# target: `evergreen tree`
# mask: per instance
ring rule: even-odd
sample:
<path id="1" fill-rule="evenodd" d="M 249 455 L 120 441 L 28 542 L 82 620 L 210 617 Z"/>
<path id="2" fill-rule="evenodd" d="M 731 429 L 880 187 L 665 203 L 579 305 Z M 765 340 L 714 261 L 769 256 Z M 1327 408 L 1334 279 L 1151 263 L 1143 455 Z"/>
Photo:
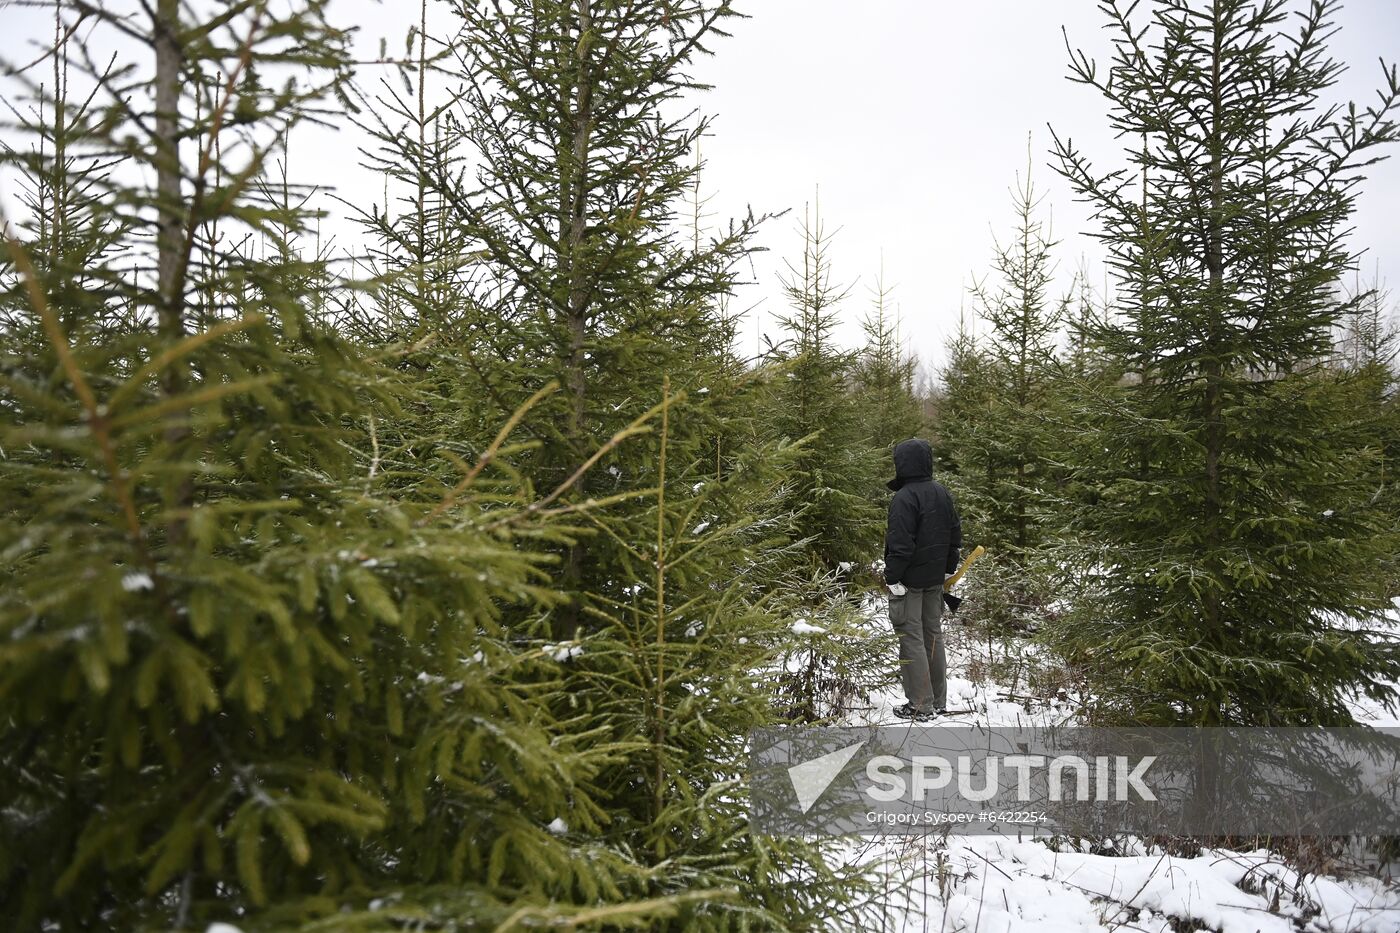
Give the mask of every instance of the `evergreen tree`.
<path id="1" fill-rule="evenodd" d="M 916 361 L 901 344 L 897 317 L 890 305 L 892 289 L 886 286 L 882 269 L 874 290 L 873 307 L 862 322 L 867 341 L 856 360 L 855 371 L 856 394 L 875 449 L 892 451 L 894 446 L 902 440 L 920 434 L 924 426 L 923 417 L 914 387 Z"/>
<path id="2" fill-rule="evenodd" d="M 798 230 L 802 240 L 801 257 L 788 262 L 782 285 L 792 313 L 778 318 L 784 337 L 771 356 L 781 369 L 766 405 L 769 431 L 802 445 L 782 501 L 786 508 L 799 514 L 798 533 L 808 544 L 816 567 L 829 571 L 841 565 L 867 561 L 877 547 L 883 510 L 871 491 L 878 487 L 889 456 L 871 446 L 870 434 L 851 398 L 856 355 L 835 345 L 832 334 L 837 322 L 840 304 L 849 296 L 850 287 L 835 280 L 830 253 L 831 241 L 818 210 L 807 212 Z"/>
<path id="3" fill-rule="evenodd" d="M 1358 282 L 1342 299 L 1348 310 L 1340 323 L 1333 375 L 1349 391 L 1348 408 L 1361 414 L 1366 427 L 1367 445 L 1379 459 L 1369 504 L 1391 527 L 1400 526 L 1400 486 L 1397 482 L 1397 459 L 1400 455 L 1400 353 L 1400 335 L 1392 315 L 1387 313 L 1389 294 L 1376 279 L 1366 288 Z M 1400 554 L 1392 554 L 1383 561 L 1382 575 L 1389 581 L 1389 595 L 1400 593 Z"/>
<path id="4" fill-rule="evenodd" d="M 992 266 L 996 281 L 976 280 L 971 291 L 988 332 L 978 342 L 963 323 L 949 346 L 949 360 L 943 372 L 945 391 L 941 431 L 969 546 L 983 544 L 991 551 L 980 577 L 983 581 L 968 620 L 980 622 L 997 631 L 1023 631 L 1037 626 L 1055 592 L 1054 565 L 1046 548 L 1060 533 L 1064 475 L 1059 463 L 1065 445 L 1074 441 L 1062 412 L 1067 379 L 1057 348 L 1070 301 L 1049 296 L 1055 270 L 1050 233 L 1036 215 L 1040 200 L 1032 183 L 1029 163 L 1012 191 L 1017 226 L 1009 242 L 996 244 Z"/>
<path id="5" fill-rule="evenodd" d="M 1116 133 L 1134 142 L 1124 153 L 1137 170 L 1099 173 L 1071 143 L 1055 138 L 1061 172 L 1094 209 L 1120 290 L 1122 311 L 1095 334 L 1127 377 L 1100 392 L 1086 411 L 1079 475 L 1096 493 L 1076 515 L 1076 531 L 1088 549 L 1074 568 L 1088 597 L 1076 619 L 1057 633 L 1062 647 L 1097 676 L 1106 715 L 1156 723 L 1344 723 L 1351 720 L 1343 699 L 1353 690 L 1389 700 L 1400 665 L 1400 646 L 1366 629 L 1389 604 L 1376 568 L 1395 548 L 1393 533 L 1367 501 L 1376 487 L 1379 458 L 1366 444 L 1365 420 L 1320 368 L 1343 307 L 1330 295 L 1352 260 L 1345 239 L 1361 167 L 1398 134 L 1392 116 L 1400 91 L 1392 69 L 1376 105 L 1368 109 L 1328 107 L 1321 100 L 1343 67 L 1325 53 L 1336 3 L 1320 0 L 1301 12 L 1296 31 L 1284 31 L 1293 6 L 1281 0 L 1156 0 L 1143 23 L 1113 0 L 1099 4 L 1115 35 L 1116 52 L 1106 72 L 1076 52 L 1071 77 L 1104 95 Z"/>
<path id="6" fill-rule="evenodd" d="M 781 666 L 792 636 L 787 612 L 808 584 L 786 578 L 794 559 L 790 516 L 774 494 L 793 462 L 794 448 L 759 437 L 755 411 L 764 375 L 746 373 L 731 350 L 736 320 L 727 310 L 755 217 L 712 235 L 700 230 L 698 142 L 708 121 L 673 117 L 675 98 L 696 88 L 685 71 L 734 14 L 727 2 L 683 7 L 661 2 L 618 5 L 573 0 L 497 7 L 452 3 L 459 30 L 448 42 L 416 37 L 405 87 L 434 76 L 450 87 L 441 113 L 386 84 L 366 108 L 379 163 L 408 195 L 408 209 L 395 219 L 373 211 L 367 220 L 389 246 L 382 262 L 407 293 L 382 289 L 373 300 L 401 311 L 359 315 L 368 322 L 403 317 L 415 343 L 405 362 L 421 372 L 425 415 L 450 428 L 449 401 L 504 411 L 550 375 L 564 386 L 526 425 L 536 440 L 516 461 L 527 484 L 548 488 L 567 479 L 590 452 L 593 437 L 608 438 L 603 457 L 550 507 L 579 515 L 586 530 L 559 546 L 555 582 L 570 598 L 550 611 L 507 614 L 513 636 L 564 659 L 564 680 L 549 706 L 574 732 L 631 752 L 601 774 L 597 822 L 580 825 L 580 838 L 601 837 L 655 870 L 616 883 L 624 898 L 695 897 L 673 922 L 678 928 L 803 926 L 860 890 L 859 882 L 825 866 L 818 847 L 764 842 L 750 835 L 735 787 L 745 768 L 744 734 L 780 712 L 774 681 L 754 674 Z M 455 286 L 417 297 L 416 269 L 452 267 Z M 418 202 L 440 205 L 444 234 L 430 223 L 426 248 L 419 250 Z M 441 153 L 416 143 L 424 123 L 441 120 Z M 475 444 L 479 429 L 463 422 L 457 443 Z M 373 340 L 399 339 L 380 328 Z"/>
<path id="7" fill-rule="evenodd" d="M 981 493 L 992 503 L 983 531 L 992 549 L 1012 554 L 1022 561 L 1043 543 L 1045 526 L 1055 520 L 1048 509 L 1054 480 L 1051 453 L 1059 447 L 1053 422 L 1057 393 L 1062 381 L 1056 351 L 1069 300 L 1056 301 L 1049 294 L 1055 270 L 1050 233 L 1036 215 L 1040 200 L 1032 182 L 1029 157 L 1025 174 L 1012 190 L 1016 223 L 1010 243 L 997 243 L 992 266 L 998 281 L 994 286 L 984 278 L 972 286 L 981 317 L 987 321 L 987 367 L 992 381 L 982 399 L 983 409 L 968 414 L 970 420 L 989 427 L 960 452 L 959 459 L 977 464 L 987 483 Z"/>
<path id="8" fill-rule="evenodd" d="M 1067 350 L 1064 356 L 1063 373 L 1071 382 L 1114 381 L 1111 372 L 1112 359 L 1096 341 L 1095 335 L 1102 330 L 1101 324 L 1112 312 L 1108 295 L 1096 297 L 1089 284 L 1086 271 L 1081 268 L 1077 277 L 1078 287 L 1077 300 L 1072 301 L 1066 320 Z"/>
<path id="9" fill-rule="evenodd" d="M 1392 316 L 1388 312 L 1389 291 L 1377 280 L 1363 288 L 1359 281 L 1341 298 L 1345 309 L 1338 326 L 1336 353 L 1338 365 L 1347 368 L 1379 367 L 1385 370 L 1393 367 L 1400 353 L 1400 333 Z"/>
<path id="10" fill-rule="evenodd" d="M 939 385 L 936 397 L 934 454 L 936 473 L 945 480 L 956 499 L 964 531 L 964 540 L 969 548 L 985 543 L 982 537 L 993 503 L 983 492 L 989 486 L 985 462 L 974 457 L 983 433 L 992 427 L 981 418 L 992 397 L 990 358 L 976 337 L 965 310 L 961 309 L 958 328 L 946 345 L 946 362 L 938 371 Z"/>
<path id="11" fill-rule="evenodd" d="M 405 40 L 403 56 L 383 63 L 398 75 L 380 75 L 372 91 L 356 87 L 356 121 L 366 140 L 360 149 L 364 163 L 384 178 L 381 198 L 342 198 L 368 240 L 367 255 L 357 261 L 357 272 L 370 287 L 342 293 L 337 322 L 341 330 L 380 352 L 394 352 L 396 369 L 410 375 L 420 396 L 404 413 L 418 422 L 415 431 L 432 433 L 439 443 L 467 458 L 479 452 L 493 438 L 497 425 L 525 400 L 528 361 L 506 353 L 504 342 L 519 336 L 496 312 L 500 288 L 476 252 L 478 245 L 441 183 L 461 170 L 472 154 L 452 83 L 458 79 L 449 43 L 429 28 L 429 2 L 421 0 Z M 543 429 L 527 421 L 521 429 L 536 441 Z M 429 467 L 433 457 L 420 457 L 420 466 Z M 411 432 L 405 419 L 398 419 L 399 429 Z M 545 381 L 532 380 L 529 387 L 537 390 Z"/>
<path id="12" fill-rule="evenodd" d="M 551 378 L 563 388 L 548 404 L 526 475 L 546 489 L 568 475 L 590 452 L 593 437 L 609 438 L 659 401 L 662 376 L 673 373 L 678 392 L 705 389 L 728 350 L 718 300 L 731 290 L 757 218 L 750 217 L 695 246 L 680 228 L 679 210 L 699 168 L 690 160 L 709 120 L 673 115 L 671 103 L 697 87 L 686 71 L 735 14 L 728 2 L 680 7 L 659 0 L 626 6 L 558 0 L 494 8 L 472 3 L 449 3 L 458 34 L 437 44 L 431 69 L 447 84 L 445 109 L 423 115 L 441 121 L 446 158 L 416 153 L 412 135 L 398 132 L 399 116 L 417 125 L 418 105 L 407 97 L 394 106 L 379 130 L 381 157 L 388 165 L 401 160 L 412 188 L 440 206 L 451 237 L 462 239 L 451 300 L 459 322 L 451 352 L 462 355 L 474 371 L 466 391 L 506 413 Z M 564 546 L 561 584 L 572 600 L 551 618 L 552 636 L 567 639 L 585 622 L 592 593 L 616 600 L 624 586 L 610 542 L 596 539 Z M 623 448 L 608 466 L 615 484 L 590 476 L 574 491 L 581 499 L 609 488 L 635 487 L 650 473 L 636 445 Z M 715 421 L 698 414 L 676 430 L 715 433 Z"/>

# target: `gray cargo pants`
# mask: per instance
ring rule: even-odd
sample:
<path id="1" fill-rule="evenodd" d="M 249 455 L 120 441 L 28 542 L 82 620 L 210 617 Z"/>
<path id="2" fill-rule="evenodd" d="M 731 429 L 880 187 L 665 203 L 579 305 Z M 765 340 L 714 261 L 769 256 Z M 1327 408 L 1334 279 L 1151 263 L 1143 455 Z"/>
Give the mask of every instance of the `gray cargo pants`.
<path id="1" fill-rule="evenodd" d="M 946 708 L 947 691 L 945 646 L 941 629 L 942 587 L 922 589 L 908 588 L 903 596 L 889 596 L 889 618 L 899 640 L 899 652 L 903 690 L 910 706 L 923 712 Z"/>

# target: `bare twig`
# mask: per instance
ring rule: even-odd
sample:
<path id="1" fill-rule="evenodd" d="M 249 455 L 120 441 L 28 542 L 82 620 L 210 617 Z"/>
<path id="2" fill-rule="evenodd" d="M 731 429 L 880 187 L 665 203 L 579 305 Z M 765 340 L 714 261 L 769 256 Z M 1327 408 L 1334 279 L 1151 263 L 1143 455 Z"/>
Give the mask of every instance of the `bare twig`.
<path id="1" fill-rule="evenodd" d="M 512 414 L 474 466 L 467 471 L 460 482 L 448 492 L 433 510 L 419 520 L 418 525 L 423 526 L 438 518 L 449 509 L 497 454 L 507 438 L 515 429 L 527 413 L 540 401 L 558 389 L 558 382 L 551 381 L 535 393 Z"/>

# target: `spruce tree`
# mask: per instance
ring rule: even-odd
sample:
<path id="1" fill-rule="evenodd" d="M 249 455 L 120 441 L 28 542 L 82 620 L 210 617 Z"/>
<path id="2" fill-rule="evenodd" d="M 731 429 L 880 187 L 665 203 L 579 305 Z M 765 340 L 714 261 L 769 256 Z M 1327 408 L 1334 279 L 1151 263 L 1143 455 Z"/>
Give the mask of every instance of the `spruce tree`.
<path id="1" fill-rule="evenodd" d="M 1012 190 L 1016 222 L 1010 241 L 996 244 L 992 266 L 997 282 L 980 279 L 972 286 L 980 317 L 989 325 L 986 341 L 987 365 L 992 382 L 982 398 L 984 409 L 968 414 L 970 419 L 989 428 L 960 452 L 960 459 L 978 464 L 987 484 L 981 492 L 992 503 L 983 532 L 993 550 L 1012 555 L 1022 562 L 1044 542 L 1046 525 L 1055 522 L 1049 495 L 1054 483 L 1052 454 L 1059 445 L 1053 422 L 1061 376 L 1056 350 L 1070 300 L 1050 296 L 1055 270 L 1052 235 L 1036 214 L 1041 201 L 1033 185 L 1029 157 L 1026 171 Z"/>
<path id="2" fill-rule="evenodd" d="M 818 209 L 808 209 L 800 226 L 801 256 L 787 262 L 782 284 L 791 312 L 778 318 L 784 336 L 771 355 L 780 369 L 767 403 L 767 430 L 802 446 L 782 502 L 789 509 L 800 514 L 797 533 L 807 542 L 816 568 L 829 572 L 841 565 L 867 561 L 878 543 L 881 526 L 880 501 L 871 494 L 879 486 L 881 471 L 888 469 L 888 456 L 874 448 L 852 397 L 856 355 L 835 345 L 833 335 L 842 301 L 848 297 L 851 287 L 835 279 L 831 254 L 832 235 L 827 231 Z"/>
<path id="3" fill-rule="evenodd" d="M 863 571 L 877 554 L 883 523 L 884 481 L 891 466 L 888 451 L 876 447 L 868 417 L 872 400 L 860 393 L 860 354 L 838 348 L 833 337 L 839 311 L 852 288 L 836 280 L 830 252 L 832 241 L 818 210 L 808 208 L 800 225 L 801 257 L 787 262 L 782 283 L 791 311 L 778 319 L 785 337 L 770 349 L 761 423 L 764 433 L 789 446 L 791 457 L 773 502 L 780 513 L 794 516 L 791 532 L 802 546 L 801 561 L 784 566 L 782 589 L 799 597 L 776 676 L 781 714 L 790 721 L 811 722 L 836 718 L 873 689 L 888 683 L 893 672 L 881 660 L 889 651 L 885 630 L 872 630 L 859 611 L 863 590 L 842 585 L 844 581 L 869 579 Z M 891 413 L 897 420 L 901 369 L 892 327 L 886 329 L 885 383 Z"/>
<path id="4" fill-rule="evenodd" d="M 1035 629 L 1055 591 L 1055 566 L 1047 548 L 1061 532 L 1063 487 L 1062 450 L 1074 439 L 1062 413 L 1066 382 L 1065 367 L 1057 355 L 1070 301 L 1050 295 L 1055 272 L 1051 234 L 1038 215 L 1041 200 L 1033 186 L 1029 161 L 1011 192 L 1016 219 L 1011 238 L 996 243 L 990 276 L 977 280 L 971 289 L 978 317 L 987 323 L 986 334 L 975 340 L 964 323 L 949 345 L 941 430 L 948 467 L 953 470 L 968 546 L 983 544 L 991 551 L 979 577 L 983 582 L 969 618 L 998 631 Z"/>
<path id="5" fill-rule="evenodd" d="M 1081 613 L 1057 634 L 1064 649 L 1098 677 L 1105 715 L 1148 722 L 1340 724 L 1350 721 L 1344 697 L 1357 691 L 1389 700 L 1400 663 L 1395 640 L 1368 630 L 1389 604 L 1377 568 L 1395 548 L 1391 531 L 1370 503 L 1379 463 L 1354 409 L 1320 367 L 1343 306 L 1331 296 L 1352 261 L 1346 231 L 1362 169 L 1398 134 L 1392 117 L 1400 92 L 1394 69 L 1387 70 L 1378 101 L 1368 108 L 1329 106 L 1323 99 L 1343 67 L 1325 51 L 1337 3 L 1321 0 L 1298 11 L 1282 0 L 1157 0 L 1135 17 L 1113 0 L 1099 5 L 1116 38 L 1112 63 L 1105 69 L 1075 52 L 1070 76 L 1103 96 L 1132 170 L 1098 170 L 1068 139 L 1055 138 L 1060 170 L 1093 209 L 1119 288 L 1120 313 L 1095 334 L 1126 376 L 1086 401 L 1078 476 L 1094 490 L 1074 523 L 1085 548 L 1074 568 L 1086 591 Z"/>
<path id="6" fill-rule="evenodd" d="M 891 451 L 901 440 L 920 434 L 924 426 L 922 412 L 914 391 L 915 360 L 901 344 L 896 310 L 891 307 L 892 288 L 886 286 L 882 269 L 873 291 L 872 307 L 862 323 L 867 341 L 856 359 L 855 382 L 857 400 L 863 411 L 873 449 Z"/>
<path id="7" fill-rule="evenodd" d="M 535 441 L 515 459 L 525 484 L 545 490 L 570 476 L 604 438 L 604 456 L 550 507 L 578 516 L 583 531 L 557 544 L 554 581 L 570 598 L 546 612 L 507 612 L 513 637 L 562 659 L 563 677 L 550 712 L 601 747 L 629 749 L 600 775 L 597 819 L 565 830 L 565 838 L 601 838 L 653 870 L 617 882 L 623 898 L 693 897 L 673 922 L 678 928 L 803 925 L 852 895 L 859 883 L 825 866 L 819 847 L 763 841 L 749 834 L 737 785 L 744 771 L 744 733 L 775 718 L 781 702 L 765 672 L 780 666 L 792 636 L 788 612 L 803 590 L 784 577 L 793 560 L 792 519 L 776 495 L 795 451 L 759 436 L 755 404 L 764 389 L 762 374 L 745 373 L 731 347 L 736 320 L 727 310 L 756 219 L 749 217 L 715 233 L 700 230 L 696 190 L 702 166 L 697 145 L 709 122 L 674 110 L 678 97 L 698 89 L 685 72 L 734 15 L 729 4 L 604 4 L 575 0 L 494 8 L 454 2 L 457 32 L 445 40 L 417 37 L 405 87 L 430 77 L 448 88 L 441 112 L 388 84 L 365 105 L 376 161 L 408 196 L 407 211 L 366 218 L 388 248 L 382 262 L 409 291 L 404 298 L 382 289 L 373 302 L 399 306 L 415 348 L 405 360 L 422 372 L 426 412 L 435 418 L 454 393 L 480 409 L 505 411 L 551 376 L 563 387 L 524 425 Z M 414 270 L 452 264 L 455 286 L 417 298 Z M 440 209 L 442 235 L 431 223 L 427 249 L 418 250 L 420 198 Z M 415 142 L 428 119 L 442 121 L 441 154 Z M 458 443 L 475 444 L 478 430 L 465 423 Z"/>
<path id="8" fill-rule="evenodd" d="M 731 290 L 757 218 L 749 217 L 696 244 L 680 230 L 680 209 L 698 169 L 691 156 L 710 123 L 672 106 L 681 96 L 699 89 L 687 71 L 736 14 L 728 2 L 677 7 L 660 1 L 621 6 L 571 0 L 493 7 L 470 3 L 449 3 L 457 32 L 436 45 L 449 56 L 435 62 L 449 100 L 440 117 L 450 157 L 423 160 L 387 125 L 384 158 L 422 164 L 426 197 L 442 205 L 444 223 L 468 245 L 459 254 L 456 303 L 465 309 L 455 348 L 476 369 L 472 391 L 507 412 L 549 379 L 563 388 L 548 404 L 528 474 L 540 487 L 557 483 L 590 453 L 593 438 L 609 438 L 659 401 L 662 378 L 672 373 L 677 392 L 704 390 L 726 348 L 717 300 Z M 591 594 L 622 595 L 612 545 L 597 541 L 564 546 L 561 583 L 572 600 L 550 619 L 555 639 L 571 638 L 586 621 Z M 642 484 L 646 464 L 625 447 L 607 466 L 615 484 L 590 476 L 575 490 L 580 497 Z M 682 431 L 710 431 L 713 421 L 687 418 Z M 399 109 L 417 111 L 408 99 Z"/>
<path id="9" fill-rule="evenodd" d="M 1400 526 L 1400 486 L 1397 482 L 1397 459 L 1400 453 L 1400 334 L 1389 308 L 1389 292 L 1376 279 L 1366 288 L 1359 281 L 1340 296 L 1348 309 L 1338 327 L 1338 341 L 1330 375 L 1348 392 L 1347 409 L 1357 412 L 1369 448 L 1378 458 L 1373 477 L 1374 487 L 1368 503 L 1391 527 Z M 1388 581 L 1390 596 L 1400 593 L 1400 552 L 1394 552 L 1384 560 L 1381 572 Z"/>
<path id="10" fill-rule="evenodd" d="M 992 502 L 981 491 L 990 486 L 985 462 L 975 456 L 983 432 L 992 427 L 982 419 L 982 413 L 991 402 L 992 390 L 990 358 L 964 308 L 960 310 L 958 327 L 945 346 L 946 361 L 939 369 L 934 422 L 935 434 L 935 470 L 947 479 L 956 497 L 964 529 L 964 539 L 971 546 L 982 543 L 978 537 L 987 521 Z"/>

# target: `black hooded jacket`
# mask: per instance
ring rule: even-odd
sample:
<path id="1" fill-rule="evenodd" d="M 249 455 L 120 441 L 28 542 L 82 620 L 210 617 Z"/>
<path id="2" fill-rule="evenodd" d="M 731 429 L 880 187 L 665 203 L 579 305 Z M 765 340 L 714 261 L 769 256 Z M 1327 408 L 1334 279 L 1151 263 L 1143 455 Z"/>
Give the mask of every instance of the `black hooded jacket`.
<path id="1" fill-rule="evenodd" d="M 932 449 L 925 440 L 910 439 L 898 443 L 893 454 L 896 477 L 886 485 L 896 492 L 889 506 L 885 553 L 885 580 L 887 584 L 900 583 L 912 588 L 929 588 L 942 585 L 945 575 L 958 569 L 961 544 L 960 520 L 951 496 L 946 487 L 932 480 Z"/>

